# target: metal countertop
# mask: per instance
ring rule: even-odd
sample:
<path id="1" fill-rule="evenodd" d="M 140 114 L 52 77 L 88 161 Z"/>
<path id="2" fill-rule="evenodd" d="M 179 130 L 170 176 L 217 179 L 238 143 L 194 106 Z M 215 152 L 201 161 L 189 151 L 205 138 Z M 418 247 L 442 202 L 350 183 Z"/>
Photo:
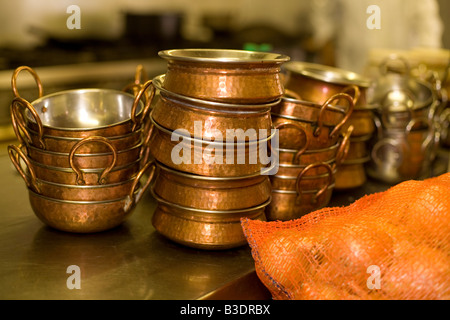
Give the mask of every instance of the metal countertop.
<path id="1" fill-rule="evenodd" d="M 94 234 L 74 234 L 57 231 L 46 226 L 34 215 L 28 200 L 28 192 L 25 184 L 12 165 L 6 151 L 7 143 L 2 143 L 0 150 L 0 299 L 85 299 L 118 299 L 187 300 L 202 299 L 206 297 L 226 299 L 256 299 L 268 297 L 254 273 L 254 263 L 248 246 L 222 251 L 206 251 L 187 248 L 172 242 L 161 236 L 152 228 L 151 217 L 156 203 L 149 193 L 143 198 L 127 221 L 113 230 Z M 348 192 L 336 192 L 330 205 L 345 205 L 365 194 L 385 190 L 388 186 L 381 183 L 371 182 L 364 186 Z M 80 268 L 81 289 L 69 289 L 66 282 L 72 273 L 67 273 L 67 268 L 73 264 Z"/>

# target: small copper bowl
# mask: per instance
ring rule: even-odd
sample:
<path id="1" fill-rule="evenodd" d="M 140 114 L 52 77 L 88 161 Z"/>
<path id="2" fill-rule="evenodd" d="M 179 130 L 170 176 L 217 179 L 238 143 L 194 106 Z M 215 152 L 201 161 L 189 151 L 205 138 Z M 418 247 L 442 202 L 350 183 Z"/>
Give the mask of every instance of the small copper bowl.
<path id="1" fill-rule="evenodd" d="M 243 50 L 217 49 L 177 49 L 160 51 L 159 56 L 168 61 L 164 88 L 176 93 L 205 100 L 247 104 L 264 103 L 276 100 L 281 97 L 284 91 L 280 73 L 282 64 L 290 60 L 289 57 L 281 54 L 249 51 Z"/>
<path id="2" fill-rule="evenodd" d="M 152 223 L 157 232 L 177 243 L 193 248 L 211 250 L 220 250 L 234 248 L 242 246 L 248 243 L 243 232 L 240 220 L 242 218 L 246 218 L 265 221 L 265 217 L 264 208 L 270 203 L 270 199 L 262 204 L 251 208 L 236 210 L 207 210 L 195 209 L 174 204 L 164 200 L 155 195 L 154 196 L 158 203 L 157 207 L 152 218 Z"/>
<path id="3" fill-rule="evenodd" d="M 190 174 L 174 170 L 158 163 L 158 174 L 153 186 L 153 190 L 155 194 L 165 200 L 175 204 L 191 208 L 210 210 L 231 210 L 244 209 L 256 206 L 266 201 L 270 198 L 271 190 L 271 184 L 268 175 L 257 174 L 241 177 L 212 177 Z"/>

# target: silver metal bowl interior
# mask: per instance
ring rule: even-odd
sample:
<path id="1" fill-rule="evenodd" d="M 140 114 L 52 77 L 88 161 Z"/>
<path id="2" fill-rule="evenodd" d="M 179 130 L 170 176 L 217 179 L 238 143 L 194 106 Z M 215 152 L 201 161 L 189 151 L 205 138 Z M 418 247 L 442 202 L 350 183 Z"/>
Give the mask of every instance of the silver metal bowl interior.
<path id="1" fill-rule="evenodd" d="M 39 98 L 31 103 L 37 112 L 43 125 L 54 128 L 71 129 L 88 129 L 104 127 L 122 123 L 131 119 L 131 112 L 135 97 L 132 95 L 121 91 L 106 89 L 79 89 L 62 91 Z M 143 103 L 140 101 L 135 114 L 138 116 L 143 109 Z M 26 116 L 30 121 L 35 122 L 31 114 L 27 109 Z"/>

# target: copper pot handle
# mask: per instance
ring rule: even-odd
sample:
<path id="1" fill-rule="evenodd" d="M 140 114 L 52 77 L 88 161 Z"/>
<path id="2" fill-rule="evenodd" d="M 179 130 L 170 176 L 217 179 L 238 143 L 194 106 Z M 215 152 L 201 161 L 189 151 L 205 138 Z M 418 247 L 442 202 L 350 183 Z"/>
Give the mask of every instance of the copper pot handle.
<path id="1" fill-rule="evenodd" d="M 144 167 L 139 171 L 135 178 L 129 194 L 127 202 L 125 206 L 125 213 L 136 204 L 139 202 L 145 192 L 151 184 L 155 175 L 156 169 L 156 163 L 153 161 L 151 161 L 146 163 Z M 151 169 L 150 173 L 143 187 L 141 187 L 136 196 L 135 193 L 142 177 L 149 169 Z"/>
<path id="2" fill-rule="evenodd" d="M 350 125 L 348 128 L 346 133 L 344 134 L 338 150 L 336 155 L 335 162 L 333 166 L 333 170 L 334 169 L 340 166 L 347 157 L 350 147 L 350 138 L 352 133 L 354 129 L 354 125 Z"/>
<path id="3" fill-rule="evenodd" d="M 150 110 L 151 104 L 152 101 L 155 95 L 156 89 L 152 84 L 152 80 L 149 80 L 141 86 L 141 87 L 135 98 L 131 111 L 131 119 L 133 123 L 132 131 L 135 131 L 142 123 L 147 116 Z M 141 117 L 138 119 L 136 115 L 138 105 L 143 96 L 146 92 L 149 87 L 151 87 L 151 91 L 145 103 L 144 108 L 142 111 Z"/>
<path id="4" fill-rule="evenodd" d="M 127 92 L 131 90 L 135 96 L 139 91 L 139 90 L 142 86 L 143 83 L 147 82 L 148 79 L 147 74 L 143 66 L 144 65 L 139 64 L 136 68 L 135 73 L 134 82 L 129 84 L 122 89 L 122 91 L 126 91 Z"/>
<path id="5" fill-rule="evenodd" d="M 410 134 L 413 128 L 416 123 L 422 123 L 420 122 L 427 124 L 428 128 L 428 133 L 426 138 L 422 143 L 421 149 L 423 153 L 430 145 L 433 142 L 434 138 L 433 126 L 432 121 L 426 118 L 422 117 L 420 118 L 415 118 L 410 120 L 405 128 L 405 134 L 407 138 L 409 134 Z M 407 143 L 409 147 L 409 143 L 407 139 L 405 139 Z"/>
<path id="6" fill-rule="evenodd" d="M 333 176 L 333 171 L 330 165 L 326 163 L 315 163 L 309 165 L 302 170 L 298 176 L 296 182 L 296 190 L 299 198 L 302 194 L 300 187 L 300 184 L 302 179 L 305 174 L 305 173 L 314 168 L 321 167 L 325 167 L 328 172 L 328 180 L 326 184 L 318 191 L 311 201 L 312 205 L 316 203 L 318 198 L 324 193 L 325 193 L 328 188 L 333 182 L 334 174 Z"/>
<path id="7" fill-rule="evenodd" d="M 332 96 L 324 102 L 320 110 L 317 121 L 317 126 L 314 132 L 314 136 L 318 137 L 323 126 L 323 122 L 322 118 L 324 114 L 325 110 L 333 101 L 343 99 L 347 100 L 349 102 L 349 106 L 346 113 L 345 117 L 335 127 L 329 135 L 329 137 L 334 137 L 338 133 L 341 128 L 347 121 L 350 117 L 354 109 L 354 105 L 353 98 L 349 95 L 345 93 L 339 93 Z"/>
<path id="8" fill-rule="evenodd" d="M 117 152 L 115 148 L 107 138 L 100 136 L 92 136 L 83 139 L 75 144 L 72 148 L 69 154 L 69 163 L 71 167 L 77 176 L 76 180 L 77 184 L 81 185 L 85 183 L 82 172 L 76 165 L 74 161 L 74 157 L 76 152 L 78 148 L 87 143 L 94 142 L 103 143 L 112 150 L 113 155 L 113 159 L 110 165 L 106 168 L 103 171 L 99 176 L 98 183 L 103 185 L 106 181 L 106 177 L 109 173 L 114 167 L 116 163 L 117 159 Z"/>
<path id="9" fill-rule="evenodd" d="M 298 163 L 300 156 L 306 151 L 309 146 L 309 142 L 308 135 L 305 129 L 300 125 L 296 123 L 292 122 L 283 122 L 281 123 L 276 125 L 274 129 L 279 130 L 282 128 L 289 127 L 291 127 L 300 131 L 305 137 L 305 143 L 303 147 L 294 155 L 293 160 L 293 164 Z"/>
<path id="10" fill-rule="evenodd" d="M 359 87 L 355 85 L 350 85 L 346 87 L 342 90 L 342 93 L 346 93 L 348 94 L 352 92 L 352 90 L 354 94 L 353 97 L 353 103 L 356 105 L 361 95 L 361 91 Z"/>
<path id="11" fill-rule="evenodd" d="M 40 195 L 40 189 L 37 182 L 36 175 L 27 157 L 23 152 L 20 147 L 13 145 L 8 145 L 8 153 L 11 161 L 18 172 L 24 180 L 28 188 L 31 188 Z M 20 157 L 24 161 L 26 165 L 30 175 L 25 174 L 20 164 Z"/>
<path id="12" fill-rule="evenodd" d="M 15 97 L 20 97 L 17 87 L 17 78 L 19 74 L 22 70 L 26 70 L 27 71 L 32 75 L 35 80 L 38 87 L 38 98 L 41 98 L 43 95 L 43 88 L 42 83 L 39 77 L 35 71 L 31 68 L 27 66 L 21 66 L 14 70 L 12 77 L 11 82 L 13 92 Z"/>
<path id="13" fill-rule="evenodd" d="M 43 149 L 46 149 L 46 146 L 43 140 L 44 128 L 41 120 L 37 112 L 33 106 L 29 102 L 24 99 L 20 97 L 17 97 L 13 99 L 11 106 L 11 116 L 12 120 L 13 128 L 17 136 L 20 141 L 32 144 L 32 140 L 25 125 L 23 117 L 23 113 L 18 110 L 19 106 L 25 107 L 23 109 L 28 109 L 33 117 L 38 127 L 38 138 L 40 146 L 37 146 Z M 19 128 L 20 128 L 28 141 L 24 141 L 23 137 L 18 137 L 22 135 L 20 135 Z"/>

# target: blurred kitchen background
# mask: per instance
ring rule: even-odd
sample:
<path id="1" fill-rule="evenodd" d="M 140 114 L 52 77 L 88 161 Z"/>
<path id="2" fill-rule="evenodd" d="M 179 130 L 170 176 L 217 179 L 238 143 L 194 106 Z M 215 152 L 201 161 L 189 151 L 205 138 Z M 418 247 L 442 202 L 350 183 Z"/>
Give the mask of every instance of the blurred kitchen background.
<path id="1" fill-rule="evenodd" d="M 23 0 L 0 0 L 0 136 L 11 134 L 9 114 L 9 106 L 12 98 L 11 87 L 11 72 L 18 66 L 27 65 L 35 69 L 42 80 L 45 94 L 65 89 L 85 87 L 104 87 L 120 89 L 133 80 L 135 67 L 138 63 L 143 64 L 149 78 L 164 72 L 166 67 L 165 61 L 157 57 L 157 52 L 162 49 L 195 47 L 244 49 L 277 52 L 289 55 L 292 60 L 308 61 L 345 67 L 339 59 L 339 51 L 350 50 L 346 57 L 351 60 L 350 68 L 358 72 L 367 62 L 367 54 L 352 47 L 372 41 L 366 35 L 370 31 L 379 39 L 397 32 L 397 38 L 380 44 L 390 49 L 403 50 L 410 46 L 427 46 L 435 48 L 450 48 L 450 1 L 446 0 L 356 0 L 342 0 L 342 7 L 336 7 L 337 0 L 228 0 L 224 1 L 202 0 L 135 0 L 131 1 L 83 0 L 45 0 L 41 1 Z M 31 100 L 36 99 L 37 91 L 33 78 L 27 74 L 21 74 L 18 84 L 20 93 L 25 98 Z M 381 30 L 367 30 L 366 23 L 369 15 L 365 9 L 376 2 L 381 8 Z M 81 29 L 68 29 L 66 23 L 72 13 L 67 13 L 67 8 L 72 5 L 78 5 L 81 11 Z M 402 30 L 411 31 L 413 35 L 405 36 Z M 429 43 L 412 43 L 423 38 Z M 341 17 L 341 25 L 335 22 L 336 17 Z M 360 31 L 353 34 L 346 34 L 349 30 Z"/>

